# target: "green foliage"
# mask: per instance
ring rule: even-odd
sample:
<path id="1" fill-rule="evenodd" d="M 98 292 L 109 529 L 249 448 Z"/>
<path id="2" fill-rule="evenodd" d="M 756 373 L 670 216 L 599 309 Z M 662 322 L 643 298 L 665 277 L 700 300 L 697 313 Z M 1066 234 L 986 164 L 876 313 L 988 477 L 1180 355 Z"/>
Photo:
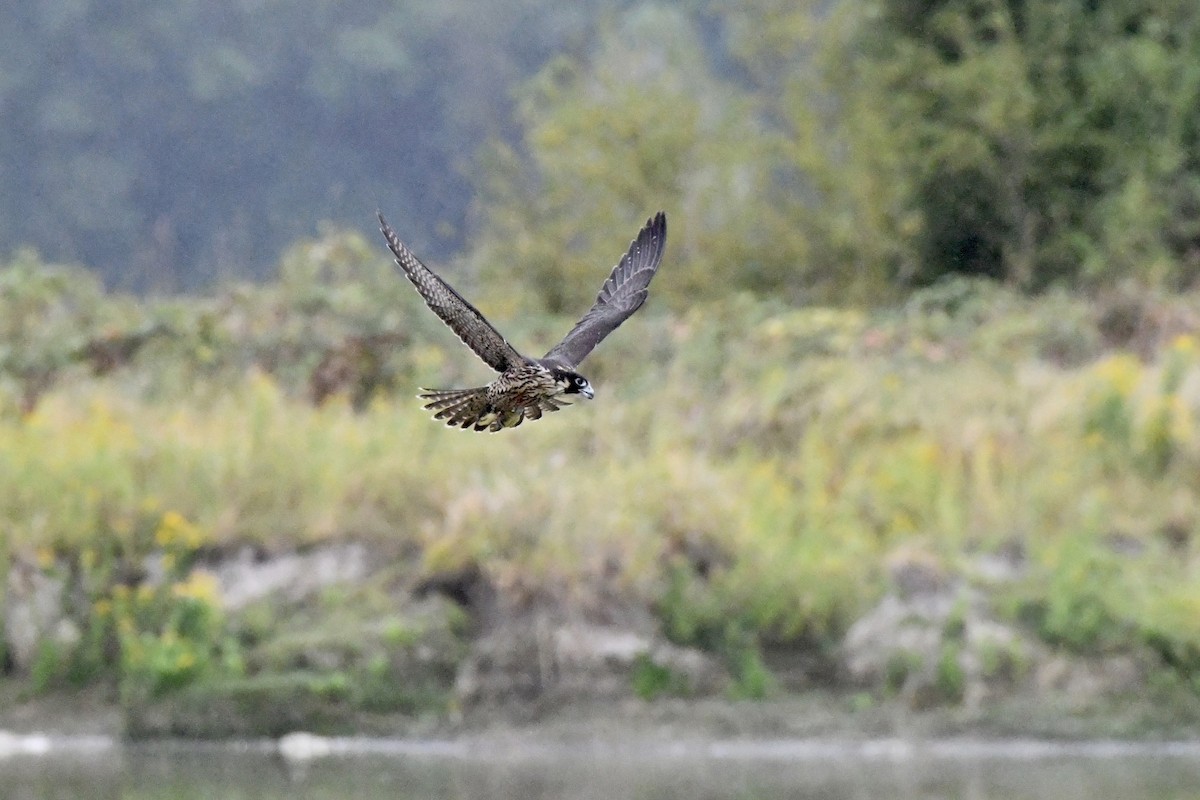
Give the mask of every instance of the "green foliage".
<path id="1" fill-rule="evenodd" d="M 154 530 L 154 543 L 162 574 L 158 583 L 142 583 L 133 588 L 121 583 L 111 586 L 93 601 L 96 624 L 109 625 L 118 645 L 121 691 L 126 696 L 153 697 L 218 672 L 222 666 L 236 663 L 236 655 L 227 652 L 222 660 L 222 649 L 232 647 L 225 637 L 215 577 L 190 567 L 197 550 L 206 543 L 205 533 L 176 512 L 166 512 Z"/>
<path id="2" fill-rule="evenodd" d="M 1193 8 L 1182 0 L 1152 9 L 1135 0 L 1095 8 L 1083 3 L 950 2 L 919 8 L 903 2 L 819 4 L 760 1 L 714 4 L 708 15 L 644 4 L 615 17 L 581 56 L 556 58 L 523 88 L 518 113 L 520 141 L 495 140 L 480 161 L 481 229 L 473 241 L 471 265 L 510 308 L 527 302 L 556 312 L 585 305 L 593 290 L 588 265 L 613 259 L 620 247 L 597 236 L 628 228 L 659 205 L 671 212 L 673 277 L 657 292 L 678 303 L 733 288 L 780 296 L 877 302 L 948 275 L 986 276 L 1025 290 L 1082 282 L 1104 285 L 1129 276 L 1146 285 L 1186 281 L 1194 270 L 1195 214 L 1200 162 L 1188 155 L 1200 124 L 1200 83 L 1191 67 L 1200 48 L 1200 23 Z M 705 24 L 720 30 L 724 54 L 699 36 Z"/>
<path id="3" fill-rule="evenodd" d="M 753 621 L 743 618 L 730 598 L 723 597 L 722 585 L 710 586 L 682 564 L 677 564 L 669 571 L 667 589 L 658 604 L 658 612 L 663 622 L 664 632 L 670 640 L 678 644 L 695 647 L 721 655 L 733 679 L 729 692 L 734 698 L 761 699 L 774 687 L 774 679 L 761 656 L 760 632 L 753 627 Z"/>
<path id="4" fill-rule="evenodd" d="M 525 303 L 557 313 L 588 307 L 597 287 L 596 264 L 614 264 L 640 223 L 658 208 L 668 211 L 670 268 L 657 283 L 655 295 L 675 304 L 742 289 L 798 296 L 803 242 L 791 234 L 791 221 L 772 205 L 781 190 L 771 179 L 773 138 L 758 119 L 754 100 L 720 77 L 695 20 L 682 8 L 645 4 L 615 18 L 581 59 L 557 58 L 524 87 L 519 96 L 520 147 L 497 140 L 482 159 L 483 227 L 474 243 L 472 260 L 493 292 L 499 292 L 510 304 Z"/>
<path id="5" fill-rule="evenodd" d="M 70 660 L 69 654 L 64 652 L 63 644 L 51 638 L 47 638 L 39 643 L 33 662 L 30 668 L 30 683 L 33 691 L 39 693 L 44 692 L 54 687 L 62 677 Z"/>
<path id="6" fill-rule="evenodd" d="M 632 685 L 635 694 L 645 700 L 652 700 L 664 696 L 686 696 L 692 691 L 686 677 L 674 671 L 667 666 L 656 663 L 650 656 L 643 654 L 635 659 L 631 672 Z"/>
<path id="7" fill-rule="evenodd" d="M 396 296 L 360 257 L 357 237 L 334 237 L 293 250 L 280 283 L 206 298 L 141 305 L 98 292 L 86 305 L 62 300 L 64 289 L 32 267 L 17 283 L 17 294 L 50 281 L 53 324 L 95 335 L 94 320 L 116 319 L 131 329 L 157 317 L 175 330 L 108 371 L 63 367 L 30 412 L 9 401 L 0 421 L 0 523 L 6 550 L 49 566 L 61 561 L 87 579 L 78 644 L 45 654 L 37 667 L 47 686 L 113 679 L 147 695 L 269 663 L 263 634 L 275 624 L 272 613 L 246 611 L 234 647 L 215 598 L 198 602 L 197 554 L 253 544 L 275 550 L 350 536 L 402 549 L 425 572 L 479 563 L 498 585 L 587 587 L 604 578 L 656 609 L 667 637 L 721 656 L 742 696 L 770 694 L 761 644 L 833 643 L 888 587 L 885 555 L 914 537 L 949 564 L 1016 543 L 1028 553 L 1028 579 L 1013 585 L 1007 607 L 1050 643 L 1088 653 L 1146 643 L 1179 671 L 1193 674 L 1197 642 L 1193 555 L 1200 459 L 1200 366 L 1193 333 L 1170 338 L 1145 361 L 1118 353 L 1047 359 L 1063 339 L 1098 342 L 1097 317 L 1084 302 L 1054 293 L 1034 300 L 978 283 L 934 288 L 889 313 L 787 308 L 741 296 L 671 316 L 642 315 L 614 335 L 587 365 L 599 399 L 501 437 L 471 436 L 441 429 L 395 386 L 480 380 L 482 372 L 433 318 L 414 306 L 415 340 L 379 349 L 393 371 L 356 410 L 352 383 L 314 403 L 309 381 L 330 340 L 399 328 Z M 362 692 L 348 702 L 401 703 L 385 686 L 400 673 L 409 634 L 403 626 L 377 632 L 378 646 L 360 654 L 379 671 L 348 672 Z M 562 319 L 524 316 L 511 327 L 518 345 L 560 332 Z M 1158 316 L 1194 320 L 1200 299 L 1173 297 Z M 14 353 L 30 337 L 13 325 L 0 344 Z M 128 567 L 156 564 L 158 581 L 129 579 Z M 416 702 L 436 682 L 409 687 Z"/>
<path id="8" fill-rule="evenodd" d="M 179 4 L 149 13 L 137 3 L 102 12 L 93 3 L 15 12 L 0 36 L 0 101 L 21 102 L 0 136 L 12 158 L 0 204 L 0 245 L 31 243 L 60 259 L 83 258 L 118 285 L 170 289 L 263 274 L 274 253 L 327 218 L 368 228 L 372 195 L 422 257 L 462 264 L 466 281 L 484 282 L 501 311 L 568 312 L 585 305 L 595 291 L 595 265 L 613 262 L 640 221 L 661 207 L 671 214 L 670 264 L 655 294 L 677 307 L 734 290 L 785 298 L 878 303 L 951 275 L 983 276 L 1029 291 L 1059 284 L 1183 286 L 1196 277 L 1200 200 L 1200 15 L 1191 1 L 978 0 L 841 2 L 750 0 L 687 3 L 513 0 L 490 3 L 295 3 L 278 9 L 243 0 L 214 15 L 201 5 Z M 85 55 L 60 64 L 63 51 Z"/>
<path id="9" fill-rule="evenodd" d="M 1129 401 L 1140 371 L 1138 362 L 1131 356 L 1118 354 L 1105 359 L 1096 369 L 1104 378 L 1094 390 L 1093 396 L 1089 400 L 1084 427 L 1086 433 L 1093 441 L 1116 449 L 1121 464 L 1132 454 L 1133 438 L 1133 423 L 1131 405 Z"/>
<path id="10" fill-rule="evenodd" d="M 962 702 L 966 681 L 965 673 L 961 665 L 961 645 L 951 641 L 943 644 L 937 663 L 935 686 L 946 700 L 955 703 Z"/>
<path id="11" fill-rule="evenodd" d="M 923 667 L 923 660 L 919 654 L 901 650 L 891 654 L 884 668 L 884 688 L 891 693 L 900 693 L 908 683 L 911 676 L 920 672 Z"/>
<path id="12" fill-rule="evenodd" d="M 734 653 L 731 665 L 734 681 L 730 689 L 730 696 L 735 699 L 746 699 L 759 700 L 767 698 L 777 687 L 776 680 L 765 663 L 759 649 L 754 647 L 744 647 Z"/>
<path id="13" fill-rule="evenodd" d="M 206 544 L 206 534 L 175 511 L 158 514 L 147 507 L 135 523 L 120 522 L 90 543 L 73 547 L 69 566 L 44 549 L 36 557 L 44 572 L 53 573 L 68 570 L 80 583 L 64 600 L 72 601 L 69 618 L 83 628 L 77 637 L 64 638 L 57 634 L 42 639 L 30 674 L 35 692 L 61 686 L 79 687 L 104 681 L 118 686 L 124 697 L 152 697 L 214 674 L 232 672 L 237 663 L 236 648 L 226 635 L 214 577 L 191 567 L 200 548 Z M 154 563 L 154 576 L 134 585 L 121 581 L 144 563 Z"/>
<path id="14" fill-rule="evenodd" d="M 1186 0 L 1159 4 L 1128 0 L 1100 4 L 1043 0 L 1016 4 L 995 0 L 915 4 L 902 0 L 838 4 L 822 21 L 812 6 L 763 1 L 720 5 L 733 33 L 731 50 L 752 76 L 790 139 L 785 160 L 812 195 L 799 202 L 812 213 L 794 216 L 807 233 L 814 256 L 826 263 L 849 266 L 869 297 L 893 285 L 922 285 L 948 274 L 988 275 L 1027 289 L 1074 281 L 1110 282 L 1130 275 L 1147 284 L 1194 278 L 1195 213 L 1198 179 L 1194 142 L 1200 125 L 1200 80 L 1194 66 L 1200 47 L 1200 16 Z"/>
<path id="15" fill-rule="evenodd" d="M 1175 460 L 1188 458 L 1186 442 L 1193 436 L 1194 412 L 1187 398 L 1181 394 L 1183 377 L 1197 364 L 1196 341 L 1192 335 L 1180 335 L 1164 350 L 1161 367 L 1155 371 L 1145 370 L 1135 358 L 1126 354 L 1116 354 L 1102 359 L 1093 368 L 1098 378 L 1088 399 L 1084 427 L 1088 442 L 1108 459 L 1111 469 L 1122 470 L 1131 462 L 1152 477 L 1166 474 Z"/>
<path id="16" fill-rule="evenodd" d="M 1077 539 L 1062 541 L 1058 548 L 1047 553 L 1048 582 L 1043 601 L 1031 615 L 1043 639 L 1078 651 L 1091 652 L 1103 651 L 1126 639 L 1119 602 L 1121 573 L 1119 562 L 1113 555 Z"/>
<path id="17" fill-rule="evenodd" d="M 720 647 L 725 637 L 725 621 L 712 593 L 702 580 L 691 574 L 686 566 L 678 565 L 669 572 L 666 591 L 659 604 L 659 614 L 663 621 L 665 633 L 670 640 L 679 644 L 696 646 L 709 650 L 715 650 Z"/>
<path id="18" fill-rule="evenodd" d="M 994 642 L 985 642 L 979 649 L 982 677 L 986 680 L 1003 680 L 1012 686 L 1029 671 L 1029 656 L 1016 643 L 1007 646 Z"/>

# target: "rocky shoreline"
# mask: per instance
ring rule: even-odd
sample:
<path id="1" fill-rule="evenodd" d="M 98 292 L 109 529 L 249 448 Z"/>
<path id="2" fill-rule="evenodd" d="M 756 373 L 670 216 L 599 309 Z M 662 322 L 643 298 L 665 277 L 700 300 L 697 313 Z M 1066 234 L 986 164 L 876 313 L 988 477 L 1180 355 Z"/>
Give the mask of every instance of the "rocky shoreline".
<path id="1" fill-rule="evenodd" d="M 296 730 L 277 737 L 234 738 L 203 742 L 182 738 L 131 741 L 123 731 L 117 706 L 91 707 L 68 718 L 62 714 L 64 698 L 39 698 L 0 712 L 0 759 L 68 756 L 74 758 L 98 757 L 130 746 L 221 747 L 276 754 L 285 761 L 299 763 L 321 758 L 374 755 L 501 759 L 523 759 L 572 754 L 641 759 L 704 757 L 769 759 L 840 758 L 900 760 L 919 757 L 978 757 L 1024 759 L 1064 756 L 1083 757 L 1125 755 L 1200 757 L 1200 744 L 1194 726 L 1164 725 L 1145 709 L 1111 707 L 1063 716 L 1062 709 L 1040 707 L 1030 700 L 1011 702 L 987 716 L 942 710 L 918 712 L 890 703 L 867 712 L 849 710 L 840 698 L 821 696 L 778 698 L 769 702 L 713 700 L 578 706 L 560 710 L 536 720 L 517 721 L 510 715 L 478 716 L 452 724 L 398 725 L 383 733 L 331 736 Z"/>
<path id="2" fill-rule="evenodd" d="M 86 630 L 69 569 L 33 570 L 16 563 L 9 575 L 4 618 L 9 670 L 0 684 L 0 729 L 15 734 L 94 736 L 139 740 L 175 737 L 211 740 L 277 738 L 296 732 L 423 739 L 520 735 L 569 740 L 613 739 L 848 738 L 975 736 L 1065 739 L 1169 739 L 1200 735 L 1200 701 L 1187 687 L 1162 685 L 1152 652 L 1131 650 L 1083 655 L 1053 648 L 996 613 L 991 589 L 1019 575 L 1019 559 L 977 561 L 971 574 L 951 576 L 916 551 L 892 559 L 891 591 L 855 622 L 832 652 L 805 640 L 762 643 L 752 652 L 764 679 L 753 699 L 737 699 L 745 684 L 734 654 L 681 645 L 667 637 L 653 606 L 602 582 L 574 590 L 505 582 L 475 565 L 433 573 L 406 573 L 390 558 L 361 543 L 341 543 L 270 556 L 248 550 L 210 555 L 192 568 L 215 584 L 225 626 L 239 637 L 244 668 L 237 674 L 195 680 L 168 690 L 140 694 L 101 683 L 81 689 L 60 685 L 34 690 L 30 678 L 49 642 L 65 648 Z M 153 582 L 153 564 L 141 579 Z"/>

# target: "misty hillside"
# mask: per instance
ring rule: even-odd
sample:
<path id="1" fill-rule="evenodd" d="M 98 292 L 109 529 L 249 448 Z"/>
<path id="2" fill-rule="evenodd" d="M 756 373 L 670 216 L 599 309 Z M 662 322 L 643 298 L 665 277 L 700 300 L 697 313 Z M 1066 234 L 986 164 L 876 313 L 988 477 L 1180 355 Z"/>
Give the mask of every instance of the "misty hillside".
<path id="1" fill-rule="evenodd" d="M 454 260 L 475 279 L 516 288 L 513 301 L 557 310 L 593 291 L 580 273 L 612 258 L 614 244 L 660 206 L 671 213 L 679 299 L 740 289 L 798 300 L 881 301 L 947 273 L 985 274 L 1024 288 L 1121 280 L 1189 285 L 1200 261 L 1200 79 L 1200 13 L 1191 2 L 904 2 L 585 2 L 564 6 L 540 0 L 422 3 L 411 0 L 272 4 L 236 0 L 218 5 L 153 3 L 24 5 L 10 11 L 0 35 L 0 253 L 31 245 L 50 261 L 82 263 L 115 287 L 165 290 L 203 287 L 225 278 L 268 278 L 286 245 L 330 223 L 366 231 L 381 207 L 415 249 L 434 264 Z"/>

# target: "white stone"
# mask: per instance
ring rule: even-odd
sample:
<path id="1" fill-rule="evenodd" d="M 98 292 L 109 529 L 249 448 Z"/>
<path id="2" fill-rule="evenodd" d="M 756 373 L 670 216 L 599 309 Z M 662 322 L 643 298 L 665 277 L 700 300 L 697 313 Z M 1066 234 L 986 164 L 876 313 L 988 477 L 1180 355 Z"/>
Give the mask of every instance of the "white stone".
<path id="1" fill-rule="evenodd" d="M 281 737 L 277 743 L 278 753 L 289 763 L 305 762 L 331 755 L 334 751 L 334 744 L 331 739 L 306 732 L 292 732 Z"/>

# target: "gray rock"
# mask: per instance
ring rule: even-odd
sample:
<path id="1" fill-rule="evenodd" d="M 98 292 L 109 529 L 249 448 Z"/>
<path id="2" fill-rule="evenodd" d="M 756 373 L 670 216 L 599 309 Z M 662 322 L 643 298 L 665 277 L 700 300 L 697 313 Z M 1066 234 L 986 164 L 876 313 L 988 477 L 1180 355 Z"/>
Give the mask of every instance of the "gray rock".
<path id="1" fill-rule="evenodd" d="M 674 672 L 697 694 L 711 693 L 725 686 L 729 676 L 716 660 L 701 651 L 672 645 L 654 632 L 559 618 L 557 614 L 545 608 L 512 618 L 476 640 L 468 657 L 462 662 L 456 682 L 456 693 L 462 705 L 499 705 L 545 699 L 556 701 L 611 699 L 627 697 L 632 693 L 632 670 L 641 658 Z"/>
<path id="2" fill-rule="evenodd" d="M 1098 698 L 1137 691 L 1144 685 L 1146 678 L 1146 667 L 1133 654 L 1116 654 L 1085 659 L 1064 654 L 1058 654 L 1044 660 L 1035 670 L 1034 681 L 1038 691 L 1045 693 L 1056 693 L 1066 697 L 1070 702 L 1083 706 Z"/>
<path id="3" fill-rule="evenodd" d="M 36 658 L 40 647 L 47 641 L 72 646 L 79 640 L 80 632 L 77 624 L 66 615 L 64 600 L 67 587 L 65 578 L 45 572 L 34 565 L 20 559 L 14 559 L 7 576 L 4 604 L 4 643 L 18 671 L 28 673 Z"/>
<path id="4" fill-rule="evenodd" d="M 905 600 L 894 594 L 886 595 L 877 606 L 853 624 L 847 633 L 843 643 L 843 654 L 846 668 L 853 681 L 863 686 L 883 683 L 891 666 L 897 657 L 912 655 L 918 657 L 922 665 L 935 659 L 943 640 L 945 625 L 957 602 L 956 596 L 948 591 L 938 594 L 920 594 Z"/>
<path id="5" fill-rule="evenodd" d="M 993 618 L 983 595 L 962 585 L 946 585 L 940 589 L 903 596 L 891 593 L 852 626 L 843 641 L 843 658 L 848 675 L 860 686 L 895 689 L 915 707 L 961 702 L 974 709 L 999 693 L 1010 691 L 1024 677 L 1037 654 L 1037 645 L 1012 626 Z"/>
<path id="6" fill-rule="evenodd" d="M 351 583 L 362 579 L 369 572 L 369 558 L 365 547 L 356 543 L 323 546 L 305 553 L 285 553 L 263 560 L 256 559 L 251 548 L 243 548 L 235 558 L 218 565 L 212 570 L 220 586 L 220 596 L 225 609 L 235 611 L 269 595 L 280 595 L 288 602 L 296 602 L 332 585 Z"/>

